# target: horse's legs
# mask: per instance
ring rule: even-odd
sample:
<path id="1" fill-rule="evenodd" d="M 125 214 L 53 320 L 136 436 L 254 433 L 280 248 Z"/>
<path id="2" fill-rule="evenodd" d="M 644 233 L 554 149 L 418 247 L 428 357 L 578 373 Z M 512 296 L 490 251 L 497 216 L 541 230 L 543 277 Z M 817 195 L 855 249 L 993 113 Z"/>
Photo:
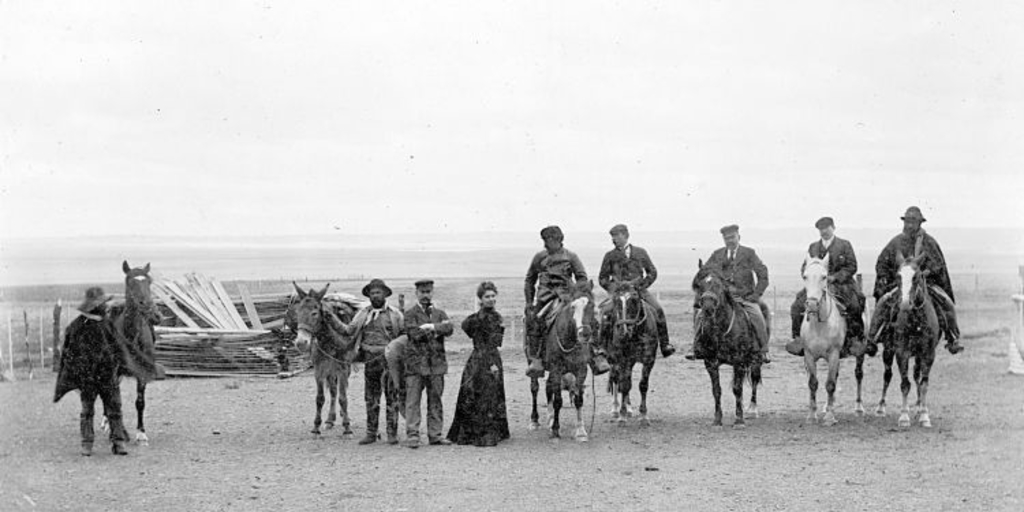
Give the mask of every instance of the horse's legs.
<path id="1" fill-rule="evenodd" d="M 809 395 L 808 414 L 806 418 L 806 423 L 814 423 L 817 418 L 816 393 L 818 388 L 818 380 L 816 374 L 817 364 L 812 355 L 805 351 L 804 360 L 806 374 L 807 372 Z"/>
<path id="2" fill-rule="evenodd" d="M 535 377 L 530 377 L 530 389 L 532 397 L 532 406 L 530 418 L 530 422 L 528 428 L 530 430 L 537 430 L 540 426 L 539 421 L 539 417 L 537 399 L 539 391 L 539 379 Z"/>
<path id="3" fill-rule="evenodd" d="M 559 432 L 560 427 L 559 422 L 559 414 L 562 406 L 561 385 L 561 378 L 555 374 L 549 373 L 546 386 L 546 391 L 550 413 L 550 438 L 556 439 L 560 437 Z"/>
<path id="4" fill-rule="evenodd" d="M 887 390 L 891 382 L 893 375 L 892 367 L 894 356 L 894 351 L 888 347 L 884 347 L 882 360 L 884 368 L 883 381 L 883 386 L 880 400 L 875 412 L 876 416 L 886 416 L 886 398 Z"/>
<path id="5" fill-rule="evenodd" d="M 934 352 L 933 350 L 931 357 L 927 354 L 915 360 L 915 373 L 917 376 L 918 407 L 919 416 L 918 420 L 922 427 L 927 428 L 931 428 L 931 423 L 926 400 L 927 390 L 928 392 L 929 376 Z"/>
<path id="6" fill-rule="evenodd" d="M 752 391 L 750 403 L 747 409 L 747 415 L 755 418 L 759 418 L 759 411 L 757 403 L 757 390 L 761 382 L 761 364 L 754 364 L 751 368 L 749 372 Z"/>
<path id="7" fill-rule="evenodd" d="M 336 410 L 338 376 L 332 371 L 326 378 L 327 387 L 330 395 L 329 410 L 325 424 L 327 429 L 333 429 L 337 417 Z"/>
<path id="8" fill-rule="evenodd" d="M 705 360 L 705 366 L 711 380 L 712 386 L 712 391 L 715 404 L 715 409 L 713 426 L 722 426 L 722 418 L 723 414 L 721 406 L 721 387 L 719 370 L 717 361 L 713 361 Z"/>
<path id="9" fill-rule="evenodd" d="M 625 426 L 627 421 L 627 417 L 631 416 L 631 412 L 629 409 L 629 396 L 632 386 L 632 374 L 634 362 L 630 356 L 621 362 L 619 376 L 619 389 L 622 399 L 618 417 L 618 422 L 619 426 Z"/>
<path id="10" fill-rule="evenodd" d="M 316 413 L 314 419 L 312 433 L 317 435 L 321 434 L 320 426 L 322 422 L 322 408 L 325 402 L 324 385 L 324 379 L 319 378 L 319 375 L 316 379 L 316 387 L 317 389 L 315 401 L 316 407 Z"/>
<path id="11" fill-rule="evenodd" d="M 862 400 L 862 384 L 864 372 L 863 371 L 863 365 L 865 357 L 862 355 L 856 358 L 855 374 L 857 386 L 855 413 L 862 416 L 865 412 Z"/>
<path id="12" fill-rule="evenodd" d="M 135 441 L 142 446 L 148 446 L 149 440 L 145 432 L 144 421 L 145 399 L 146 382 L 137 379 L 137 395 L 135 404 L 137 412 L 137 432 L 135 437 Z"/>
<path id="13" fill-rule="evenodd" d="M 901 380 L 902 403 L 901 412 L 898 422 L 899 427 L 910 427 L 909 404 L 908 397 L 911 387 L 909 376 L 909 354 L 903 353 L 897 354 L 897 363 L 900 374 Z"/>
<path id="14" fill-rule="evenodd" d="M 342 420 L 343 431 L 342 436 L 346 439 L 353 437 L 348 409 L 347 391 L 349 378 L 351 371 L 351 366 L 346 364 L 339 373 L 338 381 L 339 385 L 339 396 L 338 400 L 340 412 Z"/>
<path id="15" fill-rule="evenodd" d="M 745 428 L 745 422 L 743 414 L 743 385 L 744 379 L 747 369 L 745 366 L 733 366 L 733 378 L 732 385 L 735 401 L 735 410 L 736 418 L 733 427 L 737 429 Z"/>
<path id="16" fill-rule="evenodd" d="M 576 410 L 576 424 L 574 434 L 575 439 L 579 442 L 586 442 L 590 439 L 583 420 L 583 411 L 585 388 L 586 368 L 584 365 L 584 370 L 574 375 L 575 380 L 570 389 L 570 395 L 573 400 L 573 404 Z"/>
<path id="17" fill-rule="evenodd" d="M 650 376 L 654 366 L 654 360 L 648 363 L 643 363 L 641 378 L 639 385 L 639 389 L 641 396 L 640 415 L 639 420 L 641 426 L 649 426 L 650 422 L 648 417 L 647 398 Z"/>
<path id="18" fill-rule="evenodd" d="M 616 368 L 617 363 L 609 374 L 608 381 L 608 390 L 613 400 L 611 412 L 612 421 L 618 421 L 620 414 L 620 402 L 619 391 L 617 382 L 618 376 Z"/>
<path id="19" fill-rule="evenodd" d="M 834 403 L 835 393 L 840 367 L 840 360 L 838 350 L 833 350 L 829 352 L 828 365 L 828 373 L 826 383 L 827 399 L 824 416 L 822 420 L 823 424 L 827 426 L 834 425 L 837 421 L 834 414 Z"/>

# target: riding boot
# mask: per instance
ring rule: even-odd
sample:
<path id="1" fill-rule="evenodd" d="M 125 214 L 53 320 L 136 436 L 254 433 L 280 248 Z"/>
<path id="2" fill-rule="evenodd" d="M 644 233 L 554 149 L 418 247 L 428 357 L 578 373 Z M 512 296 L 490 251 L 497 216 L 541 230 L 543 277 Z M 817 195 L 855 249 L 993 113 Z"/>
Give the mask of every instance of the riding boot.
<path id="1" fill-rule="evenodd" d="M 787 352 L 793 355 L 802 357 L 804 354 L 804 348 L 803 341 L 800 336 L 800 332 L 803 320 L 804 311 L 802 302 L 798 300 L 791 307 L 791 331 L 792 337 L 791 341 L 786 344 L 785 348 Z"/>
<path id="2" fill-rule="evenodd" d="M 957 354 L 965 349 L 959 342 L 960 334 L 954 309 L 950 307 L 941 313 L 945 321 L 945 325 L 943 331 L 947 341 L 946 346 L 947 350 L 952 354 Z"/>
<path id="3" fill-rule="evenodd" d="M 528 368 L 526 372 L 529 377 L 534 378 L 540 378 L 544 376 L 545 369 L 543 362 L 543 324 L 541 319 L 535 316 L 527 317 L 526 333 L 528 348 L 528 357 L 530 360 Z"/>
<path id="4" fill-rule="evenodd" d="M 657 326 L 660 348 L 663 358 L 666 358 L 672 355 L 676 352 L 676 348 L 672 344 L 669 339 L 667 323 L 663 313 L 660 313 Z"/>
<path id="5" fill-rule="evenodd" d="M 591 369 L 595 375 L 601 375 L 610 371 L 611 367 L 608 361 L 604 350 L 595 345 L 591 345 L 592 355 L 590 363 Z"/>

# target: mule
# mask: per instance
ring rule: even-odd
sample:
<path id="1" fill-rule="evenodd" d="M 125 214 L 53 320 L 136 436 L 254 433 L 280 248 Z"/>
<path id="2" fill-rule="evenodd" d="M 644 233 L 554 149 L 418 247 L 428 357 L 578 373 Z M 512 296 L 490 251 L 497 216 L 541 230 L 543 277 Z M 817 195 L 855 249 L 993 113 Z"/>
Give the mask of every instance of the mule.
<path id="1" fill-rule="evenodd" d="M 337 418 L 335 403 L 339 406 L 343 429 L 342 436 L 346 440 L 353 437 L 348 409 L 347 390 L 355 348 L 354 339 L 339 332 L 329 318 L 333 313 L 331 305 L 323 302 L 329 285 L 318 291 L 314 290 L 305 291 L 293 282 L 296 293 L 293 297 L 286 314 L 286 322 L 291 330 L 296 333 L 295 346 L 301 352 L 309 351 L 314 370 L 314 377 L 316 384 L 316 412 L 311 433 L 320 436 L 322 423 L 328 430 L 333 428 Z M 337 315 L 342 322 L 350 322 L 354 312 L 342 304 Z M 322 411 L 325 401 L 325 387 L 331 396 L 326 422 L 322 421 Z"/>
<path id="2" fill-rule="evenodd" d="M 563 405 L 562 391 L 568 391 L 571 402 L 576 410 L 575 439 L 580 442 L 588 441 L 589 437 L 582 415 L 586 379 L 591 352 L 590 345 L 597 323 L 593 293 L 593 282 L 589 280 L 572 285 L 569 303 L 553 302 L 546 307 L 555 308 L 552 324 L 544 336 L 545 350 L 544 365 L 548 372 L 545 388 L 549 414 L 550 438 L 560 439 L 560 412 Z M 548 315 L 538 315 L 543 319 Z"/>
<path id="3" fill-rule="evenodd" d="M 816 396 L 818 386 L 817 369 L 817 360 L 824 359 L 828 365 L 826 385 L 827 401 L 822 412 L 822 424 L 830 426 L 837 423 L 834 413 L 835 391 L 840 368 L 840 356 L 847 330 L 845 319 L 841 313 L 836 298 L 827 285 L 829 254 L 822 259 L 809 257 L 805 259 L 802 276 L 806 293 L 806 307 L 800 330 L 804 345 L 804 364 L 808 379 L 809 399 L 809 409 L 807 419 L 809 423 L 816 422 L 818 414 Z"/>
<path id="4" fill-rule="evenodd" d="M 928 429 L 932 426 L 926 400 L 930 375 L 941 333 L 937 312 L 929 292 L 925 277 L 920 270 L 921 255 L 908 259 L 897 253 L 897 262 L 899 266 L 897 290 L 899 301 L 894 319 L 888 333 L 883 354 L 883 362 L 886 368 L 884 376 L 882 395 L 876 413 L 885 415 L 885 395 L 892 376 L 891 365 L 894 357 L 901 376 L 902 407 L 898 422 L 899 428 L 911 427 L 910 408 L 907 400 L 911 387 L 909 372 L 910 358 L 914 359 L 913 375 L 917 390 L 917 401 L 915 407 L 920 425 Z"/>
<path id="5" fill-rule="evenodd" d="M 647 399 L 650 376 L 655 364 L 658 345 L 656 320 L 657 314 L 653 307 L 643 301 L 635 286 L 627 284 L 617 286 L 611 297 L 613 312 L 610 326 L 602 326 L 601 332 L 611 332 L 609 351 L 612 369 L 609 375 L 609 390 L 613 395 L 613 418 L 621 426 L 625 426 L 628 417 L 632 416 L 632 409 L 629 397 L 632 386 L 632 376 L 633 368 L 638 362 L 643 365 L 639 387 L 641 402 L 639 408 L 639 422 L 641 426 L 649 426 Z M 608 322 L 609 318 L 602 318 L 602 322 Z"/>
<path id="6" fill-rule="evenodd" d="M 744 428 L 743 391 L 744 378 L 749 377 L 752 389 L 750 405 L 748 409 L 752 416 L 758 417 L 757 400 L 757 389 L 761 382 L 761 358 L 753 322 L 747 317 L 744 307 L 734 300 L 720 271 L 716 268 L 699 261 L 697 273 L 691 284 L 701 306 L 695 321 L 695 341 L 701 348 L 700 352 L 711 381 L 715 407 L 713 426 L 722 427 L 721 388 L 719 370 L 720 365 L 729 365 L 733 367 L 732 388 L 736 404 L 734 428 Z"/>

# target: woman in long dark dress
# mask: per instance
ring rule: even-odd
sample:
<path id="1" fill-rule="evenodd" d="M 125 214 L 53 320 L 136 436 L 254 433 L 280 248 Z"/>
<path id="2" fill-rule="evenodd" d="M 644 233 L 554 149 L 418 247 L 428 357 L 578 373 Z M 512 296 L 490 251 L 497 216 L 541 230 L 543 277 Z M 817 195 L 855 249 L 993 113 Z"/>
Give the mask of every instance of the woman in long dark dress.
<path id="1" fill-rule="evenodd" d="M 473 350 L 468 359 L 463 373 L 453 421 L 447 436 L 449 440 L 460 445 L 495 446 L 499 441 L 510 438 L 508 425 L 503 377 L 503 367 L 499 349 L 502 344 L 504 331 L 502 316 L 495 309 L 497 289 L 493 282 L 485 281 L 478 286 L 477 293 L 482 308 L 464 319 L 461 327 L 473 341 Z"/>

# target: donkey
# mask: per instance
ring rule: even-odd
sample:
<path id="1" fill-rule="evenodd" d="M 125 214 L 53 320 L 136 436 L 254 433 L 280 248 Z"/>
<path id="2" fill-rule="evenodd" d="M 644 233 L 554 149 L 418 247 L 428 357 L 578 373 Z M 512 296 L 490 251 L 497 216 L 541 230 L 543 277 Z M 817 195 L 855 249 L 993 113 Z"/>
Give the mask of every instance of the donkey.
<path id="1" fill-rule="evenodd" d="M 329 390 L 331 398 L 325 427 L 329 429 L 333 428 L 336 418 L 335 402 L 339 403 L 343 429 L 342 437 L 349 440 L 353 435 L 348 410 L 347 389 L 352 363 L 356 353 L 354 339 L 337 331 L 330 317 L 333 313 L 324 300 L 329 284 L 318 291 L 312 290 L 304 291 L 293 282 L 296 293 L 289 306 L 286 315 L 286 323 L 296 335 L 295 346 L 301 353 L 310 350 L 317 390 L 316 399 L 316 412 L 311 433 L 321 436 L 322 410 L 325 400 L 324 387 Z M 349 322 L 354 313 L 343 305 L 339 311 L 341 321 Z"/>

